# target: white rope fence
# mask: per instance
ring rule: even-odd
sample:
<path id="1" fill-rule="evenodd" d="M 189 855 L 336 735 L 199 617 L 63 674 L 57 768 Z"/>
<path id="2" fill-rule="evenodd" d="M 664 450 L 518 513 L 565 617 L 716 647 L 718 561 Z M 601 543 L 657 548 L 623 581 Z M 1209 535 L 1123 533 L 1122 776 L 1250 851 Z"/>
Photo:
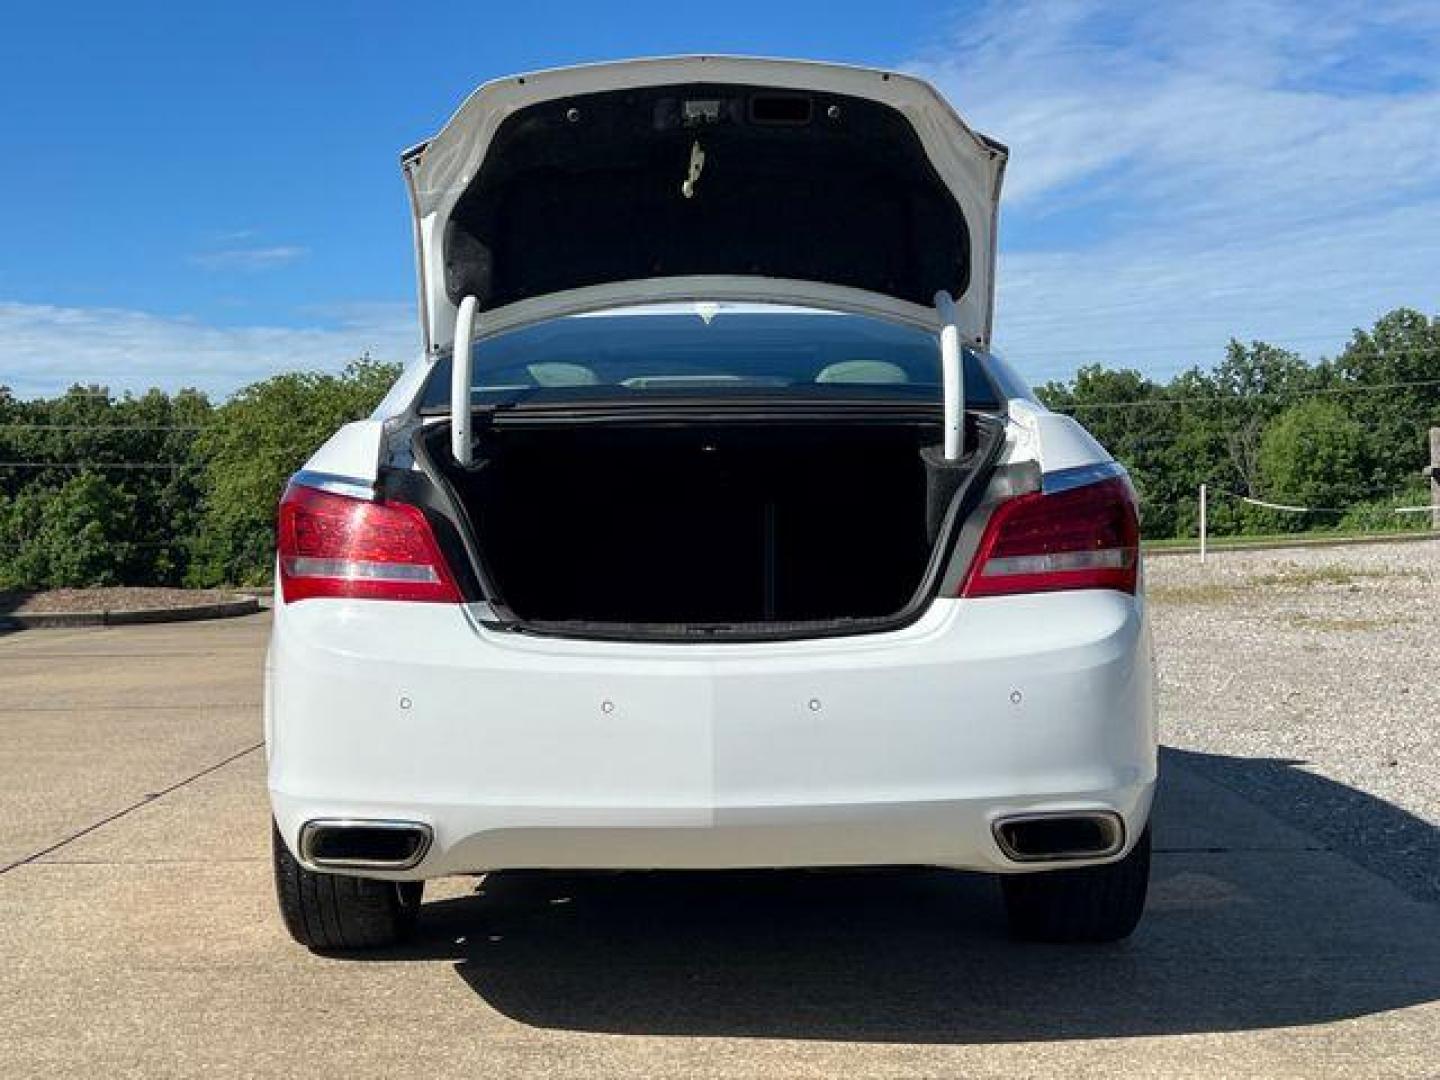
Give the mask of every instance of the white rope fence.
<path id="1" fill-rule="evenodd" d="M 1312 514 L 1318 513 L 1329 514 L 1344 514 L 1355 508 L 1321 507 L 1305 507 L 1271 502 L 1241 495 L 1233 495 L 1240 501 L 1260 507 L 1279 511 Z M 1395 507 L 1389 508 L 1392 513 L 1404 513 L 1429 512 L 1436 508 L 1429 505 L 1421 506 Z"/>
<path id="2" fill-rule="evenodd" d="M 1312 507 L 1264 500 L 1223 490 L 1217 493 L 1254 506 L 1279 512 L 1303 514 L 1343 515 L 1361 507 Z M 1208 545 L 1208 506 L 1210 494 L 1207 484 L 1200 484 L 1198 493 L 1199 507 L 1198 521 L 1199 529 L 1199 557 L 1202 564 L 1206 561 Z M 1384 508 L 1371 506 L 1372 510 L 1403 514 L 1433 513 L 1436 518 L 1436 525 L 1440 528 L 1440 505 L 1417 505 Z"/>

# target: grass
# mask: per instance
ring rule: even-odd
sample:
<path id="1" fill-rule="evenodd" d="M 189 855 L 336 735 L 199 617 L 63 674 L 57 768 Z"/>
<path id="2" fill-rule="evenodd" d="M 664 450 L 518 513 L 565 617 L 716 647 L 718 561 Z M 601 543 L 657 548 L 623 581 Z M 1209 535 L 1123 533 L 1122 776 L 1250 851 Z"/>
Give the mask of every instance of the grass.
<path id="1" fill-rule="evenodd" d="M 1409 528 L 1381 531 L 1360 531 L 1329 529 L 1318 529 L 1286 533 L 1240 534 L 1207 537 L 1207 546 L 1211 551 L 1259 545 L 1267 546 L 1321 544 L 1334 541 L 1344 543 L 1374 541 L 1380 542 L 1407 539 L 1421 539 L 1440 535 L 1426 527 Z M 1161 553 L 1174 550 L 1193 550 L 1198 548 L 1198 537 L 1147 538 L 1142 544 L 1144 551 Z"/>
<path id="2" fill-rule="evenodd" d="M 1240 584 L 1218 582 L 1191 584 L 1167 585 L 1156 584 L 1148 585 L 1145 591 L 1148 599 L 1161 604 L 1194 605 L 1227 603 L 1246 590 Z"/>
<path id="3" fill-rule="evenodd" d="M 1360 568 L 1334 564 L 1326 564 L 1314 567 L 1303 567 L 1293 564 L 1275 572 L 1257 575 L 1248 579 L 1248 583 L 1264 586 L 1300 588 L 1321 585 L 1351 586 L 1362 580 L 1424 577 L 1419 571 L 1381 568 Z"/>
<path id="4" fill-rule="evenodd" d="M 1185 605 L 1223 604 L 1264 589 L 1301 589 L 1326 586 L 1352 587 L 1365 580 L 1406 578 L 1422 579 L 1428 576 L 1420 570 L 1352 567 L 1336 564 L 1328 564 L 1312 567 L 1291 564 L 1270 572 L 1239 578 L 1232 577 L 1207 581 L 1175 584 L 1153 584 L 1146 589 L 1148 597 L 1159 603 Z"/>

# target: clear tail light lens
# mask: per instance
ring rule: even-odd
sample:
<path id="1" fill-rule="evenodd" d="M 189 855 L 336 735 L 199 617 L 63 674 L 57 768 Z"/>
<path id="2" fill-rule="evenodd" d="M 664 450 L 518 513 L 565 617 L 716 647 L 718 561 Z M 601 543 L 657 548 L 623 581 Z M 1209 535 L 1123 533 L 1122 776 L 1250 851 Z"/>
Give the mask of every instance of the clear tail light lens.
<path id="1" fill-rule="evenodd" d="M 1109 589 L 1135 593 L 1139 562 L 1139 516 L 1129 483 L 1117 477 L 1059 492 L 1024 494 L 1001 504 L 991 516 L 961 594 L 967 598 L 1077 589 Z"/>
<path id="2" fill-rule="evenodd" d="M 286 490 L 279 507 L 277 540 L 279 575 L 283 599 L 287 603 L 314 597 L 337 597 L 449 603 L 461 602 L 459 591 L 429 524 L 420 508 L 403 503 L 366 501 L 292 483 Z"/>

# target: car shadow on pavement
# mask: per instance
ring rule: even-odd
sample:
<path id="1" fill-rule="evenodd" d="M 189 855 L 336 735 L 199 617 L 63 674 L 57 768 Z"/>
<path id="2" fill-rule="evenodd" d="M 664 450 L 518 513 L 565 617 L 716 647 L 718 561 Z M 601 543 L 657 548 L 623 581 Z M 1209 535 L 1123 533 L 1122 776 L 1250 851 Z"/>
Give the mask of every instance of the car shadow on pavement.
<path id="1" fill-rule="evenodd" d="M 482 879 L 473 895 L 425 904 L 416 943 L 386 959 L 448 959 L 479 999 L 516 1021 L 544 1028 L 610 1033 L 955 1043 L 1098 1038 L 1315 1024 L 1428 1002 L 1440 997 L 1440 908 L 1404 886 L 1408 871 L 1380 879 L 1304 828 L 1294 828 L 1235 794 L 1285 771 L 1289 787 L 1270 785 L 1306 809 L 1341 806 L 1370 846 L 1369 869 L 1385 862 L 1384 837 L 1400 845 L 1388 854 L 1401 862 L 1436 851 L 1436 829 L 1389 804 L 1283 763 L 1165 750 L 1150 906 L 1137 934 L 1120 945 L 1064 947 L 1014 943 L 1006 935 L 998 887 L 986 876 L 934 870 L 615 874 L 497 873 Z"/>

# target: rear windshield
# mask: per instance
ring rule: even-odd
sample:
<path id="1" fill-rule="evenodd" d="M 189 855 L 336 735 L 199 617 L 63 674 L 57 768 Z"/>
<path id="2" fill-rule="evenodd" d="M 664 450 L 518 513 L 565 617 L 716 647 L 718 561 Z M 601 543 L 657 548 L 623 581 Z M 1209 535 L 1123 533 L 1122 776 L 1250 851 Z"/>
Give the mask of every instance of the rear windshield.
<path id="1" fill-rule="evenodd" d="M 499 404 L 545 390 L 547 399 L 569 391 L 579 398 L 762 393 L 766 396 L 856 396 L 939 401 L 941 394 L 938 336 L 920 329 L 856 315 L 814 312 L 721 310 L 703 313 L 687 310 L 566 317 L 483 339 L 473 347 L 472 404 Z M 998 395 L 976 354 L 964 351 L 967 408 L 993 410 L 1001 407 Z M 451 366 L 447 357 L 432 372 L 421 404 L 424 412 L 449 412 Z"/>

